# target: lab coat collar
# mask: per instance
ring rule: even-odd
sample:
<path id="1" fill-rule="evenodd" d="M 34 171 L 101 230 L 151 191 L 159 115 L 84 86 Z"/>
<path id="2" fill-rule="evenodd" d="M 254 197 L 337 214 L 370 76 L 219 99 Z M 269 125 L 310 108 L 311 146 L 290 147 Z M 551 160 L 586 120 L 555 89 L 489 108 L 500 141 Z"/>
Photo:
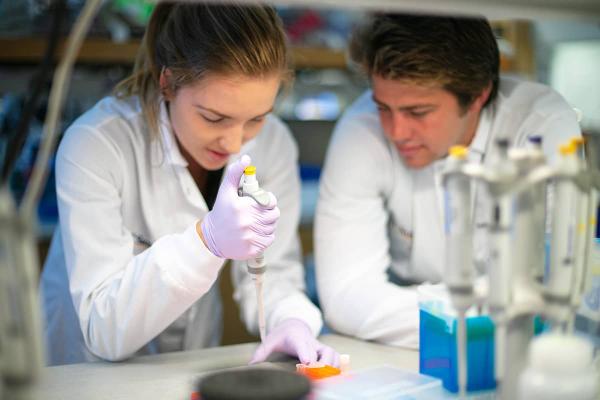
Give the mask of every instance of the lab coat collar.
<path id="1" fill-rule="evenodd" d="M 166 102 L 162 99 L 160 100 L 159 123 L 159 131 L 163 146 L 167 162 L 173 165 L 184 167 L 188 167 L 188 163 L 184 158 L 180 151 L 175 138 L 168 114 Z"/>
<path id="2" fill-rule="evenodd" d="M 477 129 L 474 137 L 469 147 L 469 160 L 473 162 L 481 163 L 485 154 L 490 136 L 491 124 L 492 105 L 483 109 L 480 114 Z"/>

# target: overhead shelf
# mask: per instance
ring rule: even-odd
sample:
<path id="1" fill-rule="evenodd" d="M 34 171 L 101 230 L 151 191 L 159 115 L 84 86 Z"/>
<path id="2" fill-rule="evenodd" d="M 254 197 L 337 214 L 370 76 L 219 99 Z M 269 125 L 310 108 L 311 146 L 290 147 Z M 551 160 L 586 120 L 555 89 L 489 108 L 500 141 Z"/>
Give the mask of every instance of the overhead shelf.
<path id="1" fill-rule="evenodd" d="M 140 42 L 139 40 L 117 43 L 108 39 L 94 38 L 88 38 L 84 43 L 79 54 L 77 62 L 81 64 L 132 64 L 135 59 Z M 9 64 L 36 63 L 40 61 L 45 51 L 46 43 L 45 38 L 0 38 L 0 63 Z M 295 68 L 345 68 L 346 64 L 345 56 L 343 51 L 323 48 L 303 47 L 292 47 L 292 56 Z M 64 41 L 59 45 L 58 56 L 62 56 L 64 48 Z"/>
<path id="2" fill-rule="evenodd" d="M 77 64 L 100 65 L 112 65 L 116 64 L 129 65 L 134 63 L 140 42 L 136 40 L 122 43 L 113 42 L 107 39 L 89 38 L 83 44 L 77 60 Z M 46 46 L 46 41 L 42 38 L 0 38 L 0 64 L 37 64 L 43 56 Z M 323 69 L 328 68 L 343 69 L 347 67 L 346 57 L 344 51 L 325 48 L 295 46 L 291 48 L 294 68 L 306 68 Z M 517 56 L 514 60 L 501 56 L 501 67 L 503 71 L 521 72 L 528 74 L 532 73 L 531 49 L 524 53 L 521 48 L 530 46 L 529 41 L 521 32 L 529 33 L 522 29 L 511 28 L 518 25 L 512 24 L 508 25 L 511 30 L 510 41 L 516 45 Z M 58 57 L 62 57 L 64 46 L 64 41 L 58 45 Z"/>
<path id="3" fill-rule="evenodd" d="M 462 0 L 324 0 L 269 0 L 275 5 L 349 9 L 398 11 L 443 14 L 483 15 L 489 19 L 528 19 L 533 20 L 554 19 L 571 19 L 591 21 L 597 22 L 600 18 L 600 1 L 595 0 Z M 247 3 L 255 3 L 257 0 L 241 0 Z"/>
<path id="4" fill-rule="evenodd" d="M 81 48 L 77 62 L 82 63 L 107 64 L 129 64 L 134 62 L 137 50 L 139 46 L 139 41 L 133 41 L 122 43 L 116 43 L 106 39 L 101 39 L 87 38 Z M 2 52 L 0 52 L 0 62 L 5 63 L 36 63 L 40 61 L 44 54 L 48 42 L 43 38 L 27 37 L 29 38 L 4 38 L 0 39 L 0 48 L 2 48 Z M 58 47 L 57 58 L 62 58 L 66 42 L 62 40 Z"/>

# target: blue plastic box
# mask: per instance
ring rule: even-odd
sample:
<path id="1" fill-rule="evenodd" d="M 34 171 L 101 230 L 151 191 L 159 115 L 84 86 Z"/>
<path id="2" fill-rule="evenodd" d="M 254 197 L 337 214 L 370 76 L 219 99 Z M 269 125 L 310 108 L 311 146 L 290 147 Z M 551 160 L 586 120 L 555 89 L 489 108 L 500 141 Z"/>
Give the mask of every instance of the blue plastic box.
<path id="1" fill-rule="evenodd" d="M 433 307 L 429 307 L 427 303 L 421 303 L 420 308 L 420 373 L 441 379 L 445 389 L 454 393 L 458 392 L 458 363 L 456 345 L 456 331 L 457 323 L 455 317 L 448 316 L 440 312 Z M 467 391 L 491 390 L 496 388 L 496 382 L 494 376 L 494 324 L 488 316 L 467 317 L 467 334 L 468 374 Z"/>

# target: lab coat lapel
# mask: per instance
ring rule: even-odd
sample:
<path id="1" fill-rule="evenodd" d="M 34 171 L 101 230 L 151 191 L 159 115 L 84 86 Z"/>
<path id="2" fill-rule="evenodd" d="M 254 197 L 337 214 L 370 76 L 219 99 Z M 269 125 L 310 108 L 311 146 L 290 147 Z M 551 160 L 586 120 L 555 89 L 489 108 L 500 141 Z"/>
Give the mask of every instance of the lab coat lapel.
<path id="1" fill-rule="evenodd" d="M 187 168 L 188 164 L 180 151 L 173 131 L 169 119 L 165 101 L 161 101 L 160 108 L 159 128 L 160 132 L 160 142 L 165 155 L 163 168 L 166 168 L 168 174 L 173 173 L 177 179 L 181 188 L 183 194 L 190 204 L 198 208 L 203 212 L 208 212 L 208 207 L 206 202 Z"/>
<path id="2" fill-rule="evenodd" d="M 472 220 L 474 225 L 473 234 L 473 260 L 476 271 L 480 274 L 484 273 L 490 258 L 489 239 L 489 227 L 492 216 L 488 198 L 484 186 L 479 182 L 472 187 L 471 212 Z M 495 112 L 493 103 L 482 111 L 475 136 L 469 147 L 469 162 L 481 164 L 485 162 L 489 162 L 493 138 L 491 134 L 493 116 Z"/>
<path id="3" fill-rule="evenodd" d="M 445 256 L 445 240 L 442 228 L 442 218 L 441 207 L 443 199 L 440 186 L 436 177 L 436 169 L 433 165 L 426 168 L 414 171 L 413 213 L 414 235 L 413 250 L 411 262 L 413 270 L 418 277 L 427 277 L 436 283 L 441 281 L 443 272 Z"/>

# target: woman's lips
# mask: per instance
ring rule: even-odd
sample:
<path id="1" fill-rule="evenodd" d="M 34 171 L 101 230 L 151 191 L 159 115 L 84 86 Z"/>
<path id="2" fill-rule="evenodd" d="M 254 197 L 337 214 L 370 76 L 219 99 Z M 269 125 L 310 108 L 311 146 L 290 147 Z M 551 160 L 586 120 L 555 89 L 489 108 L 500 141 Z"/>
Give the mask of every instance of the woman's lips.
<path id="1" fill-rule="evenodd" d="M 424 147 L 421 145 L 413 146 L 415 145 L 411 146 L 397 146 L 397 148 L 401 155 L 406 157 L 414 155 L 416 153 Z"/>
<path id="2" fill-rule="evenodd" d="M 209 156 L 215 160 L 217 161 L 221 161 L 226 160 L 229 158 L 229 154 L 212 150 L 209 149 L 208 152 Z"/>

